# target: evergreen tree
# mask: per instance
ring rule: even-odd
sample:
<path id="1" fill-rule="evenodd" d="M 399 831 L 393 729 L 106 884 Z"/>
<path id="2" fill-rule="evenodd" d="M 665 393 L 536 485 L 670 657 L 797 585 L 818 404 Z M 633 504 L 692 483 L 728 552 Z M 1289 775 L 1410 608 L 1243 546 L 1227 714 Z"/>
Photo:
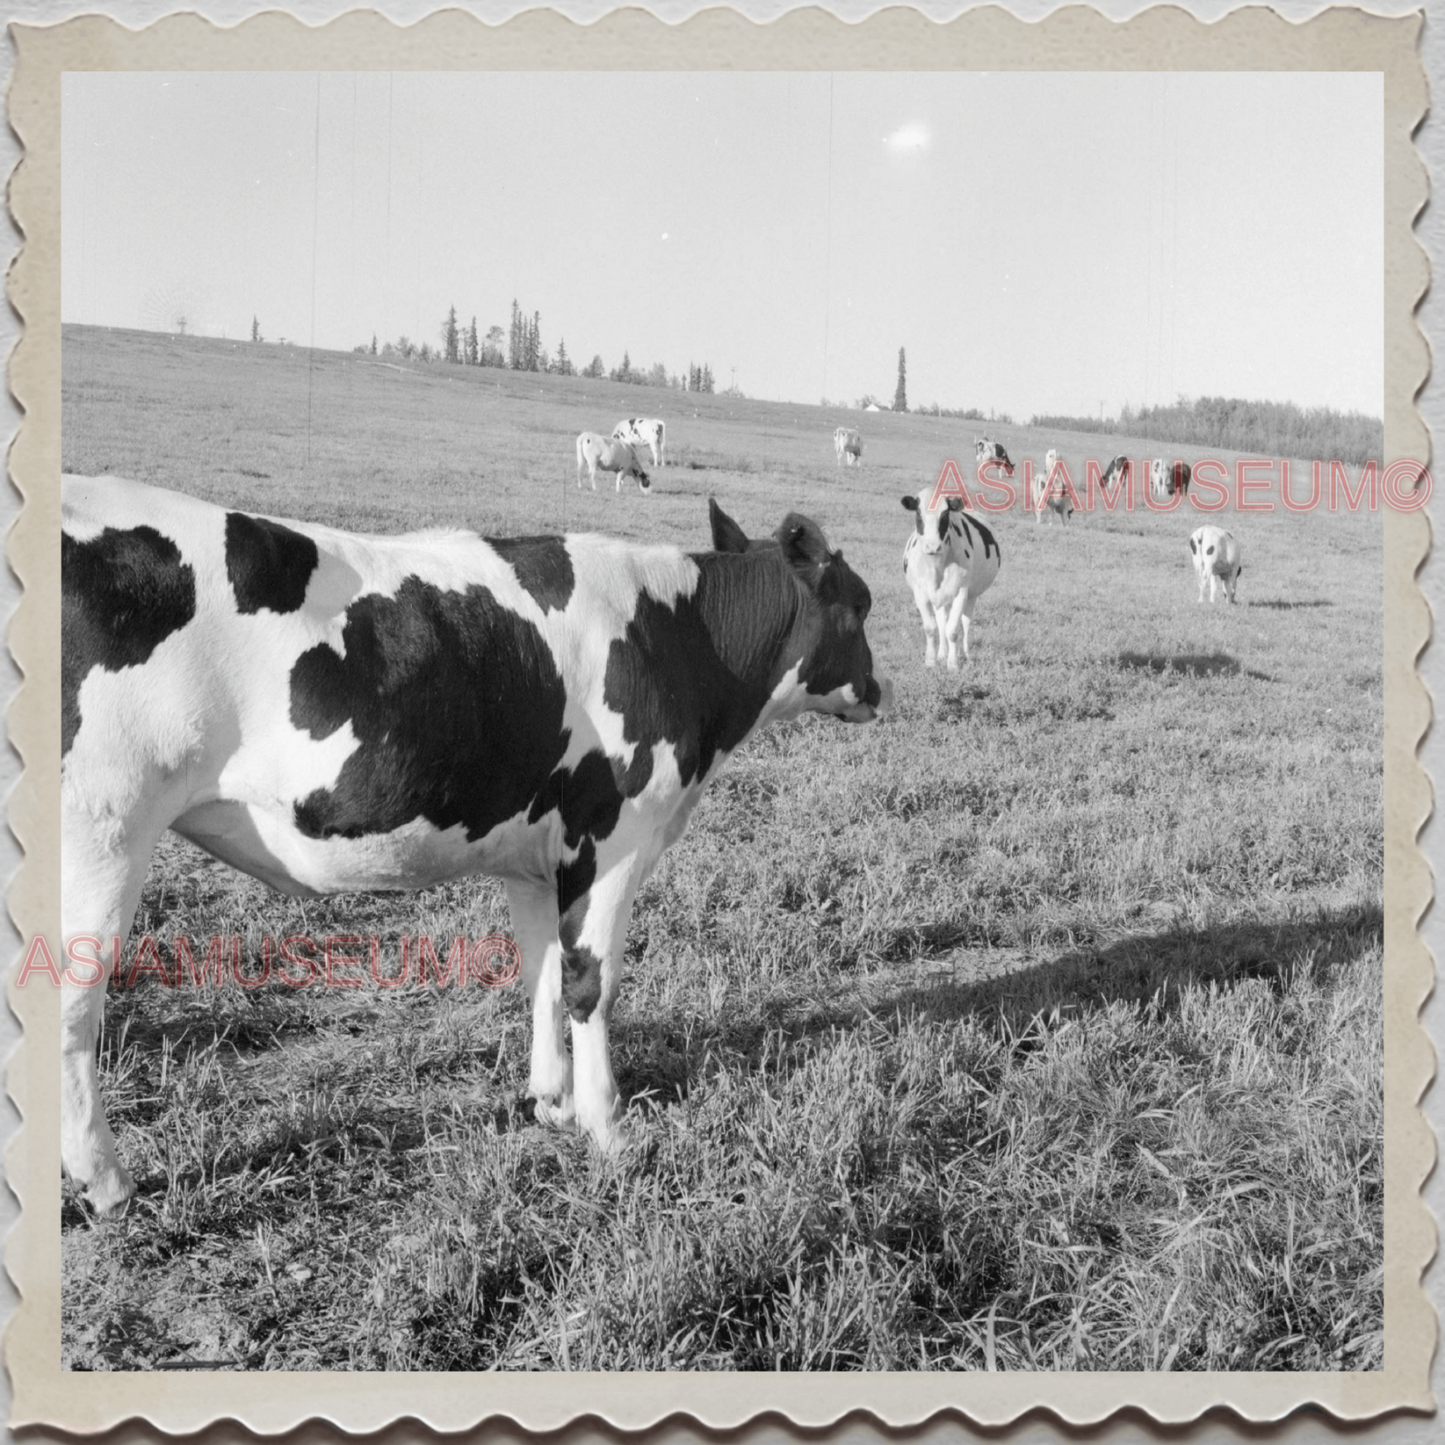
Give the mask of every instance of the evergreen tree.
<path id="1" fill-rule="evenodd" d="M 455 364 L 461 360 L 460 349 L 460 336 L 457 321 L 455 306 L 451 305 L 446 319 L 441 328 L 445 360 Z"/>
<path id="2" fill-rule="evenodd" d="M 522 369 L 525 364 L 525 330 L 519 305 L 514 297 L 508 349 L 508 366 L 512 369 Z"/>
<path id="3" fill-rule="evenodd" d="M 906 372 L 905 349 L 900 347 L 898 359 L 898 377 L 893 406 L 893 410 L 897 412 L 907 412 L 908 408 L 906 396 Z"/>
<path id="4" fill-rule="evenodd" d="M 259 342 L 263 339 L 260 332 L 258 318 L 253 315 L 253 319 L 251 331 L 251 340 L 254 342 Z"/>
<path id="5" fill-rule="evenodd" d="M 479 341 L 475 314 L 466 335 L 465 346 L 465 358 L 466 364 L 474 366 L 478 365 L 480 360 Z"/>
<path id="6" fill-rule="evenodd" d="M 595 354 L 592 360 L 582 373 L 583 376 L 594 379 L 601 379 L 606 373 L 604 363 L 600 354 Z"/>
<path id="7" fill-rule="evenodd" d="M 370 353 L 373 356 L 378 355 L 377 338 L 374 332 L 371 340 Z"/>
<path id="8" fill-rule="evenodd" d="M 559 337 L 556 359 L 556 370 L 558 375 L 569 376 L 574 375 L 574 368 L 565 348 L 565 339 Z"/>

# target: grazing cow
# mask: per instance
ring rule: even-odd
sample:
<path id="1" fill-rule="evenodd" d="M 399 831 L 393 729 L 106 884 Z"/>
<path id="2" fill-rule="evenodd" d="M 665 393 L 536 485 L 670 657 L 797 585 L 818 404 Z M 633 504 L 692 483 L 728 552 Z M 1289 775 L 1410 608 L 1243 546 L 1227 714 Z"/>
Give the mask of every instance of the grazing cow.
<path id="1" fill-rule="evenodd" d="M 1130 463 L 1128 457 L 1120 454 L 1111 460 L 1101 479 L 1102 485 L 1107 488 L 1110 484 L 1122 484 L 1128 481 L 1130 474 Z"/>
<path id="2" fill-rule="evenodd" d="M 1159 500 L 1166 500 L 1177 493 L 1187 496 L 1192 476 L 1192 469 L 1188 463 L 1176 460 L 1170 467 L 1161 459 L 1153 459 L 1151 471 L 1152 491 L 1155 498 Z"/>
<path id="3" fill-rule="evenodd" d="M 835 450 L 838 464 L 861 465 L 861 458 L 863 447 L 860 433 L 855 429 L 839 426 L 834 432 Z"/>
<path id="4" fill-rule="evenodd" d="M 614 428 L 613 437 L 638 447 L 645 446 L 649 448 L 654 467 L 661 468 L 665 466 L 665 425 L 662 420 L 651 418 L 631 418 L 621 422 Z"/>
<path id="5" fill-rule="evenodd" d="M 132 1192 L 98 1096 L 95 1056 L 110 943 L 128 933 L 154 846 L 168 827 L 241 870 L 295 896 L 425 887 L 478 872 L 504 878 L 533 1021 L 528 1091 L 543 1122 L 575 1123 L 606 1151 L 623 1142 L 607 1036 L 633 898 L 723 762 L 759 727 L 810 710 L 865 724 L 889 705 L 863 633 L 870 591 L 807 517 L 787 515 L 770 544 L 737 556 L 579 535 L 488 540 L 460 530 L 377 537 L 245 514 L 124 479 L 65 477 L 62 488 L 61 937 L 80 973 L 63 984 L 61 1008 L 61 1160 L 101 1213 L 117 1209 Z"/>
<path id="6" fill-rule="evenodd" d="M 1063 525 L 1067 525 L 1074 510 L 1068 488 L 1061 478 L 1057 483 L 1052 480 L 1058 458 L 1057 450 L 1051 448 L 1047 453 L 1043 467 L 1034 477 L 1034 508 L 1036 515 L 1036 524 L 1041 524 L 1045 510 L 1058 515 Z"/>
<path id="7" fill-rule="evenodd" d="M 969 631 L 976 599 L 996 580 L 1002 556 L 992 531 L 977 518 L 964 511 L 957 496 L 933 505 L 933 488 L 925 488 L 916 495 L 903 495 L 902 506 L 915 514 L 915 528 L 904 548 L 904 570 L 923 624 L 926 640 L 925 665 L 935 667 L 944 639 L 947 644 L 947 668 L 958 669 L 957 639 L 961 628 L 965 660 L 969 655 Z"/>
<path id="8" fill-rule="evenodd" d="M 1217 587 L 1222 587 L 1230 604 L 1236 603 L 1236 583 L 1242 571 L 1239 545 L 1231 533 L 1217 525 L 1207 524 L 1195 530 L 1191 536 L 1189 543 L 1194 565 L 1199 578 L 1199 602 L 1203 604 L 1206 581 L 1208 585 L 1210 604 L 1214 603 Z"/>
<path id="9" fill-rule="evenodd" d="M 578 488 L 582 487 L 582 471 L 585 462 L 595 493 L 597 469 L 616 472 L 616 490 L 620 492 L 624 478 L 629 475 L 636 477 L 642 494 L 650 492 L 650 479 L 632 444 L 585 431 L 578 436 L 576 446 Z"/>
<path id="10" fill-rule="evenodd" d="M 988 460 L 996 460 L 1001 464 L 1006 474 L 1010 476 L 1014 475 L 1014 467 L 1002 443 L 995 443 L 984 437 L 975 437 L 976 467 L 981 466 Z"/>

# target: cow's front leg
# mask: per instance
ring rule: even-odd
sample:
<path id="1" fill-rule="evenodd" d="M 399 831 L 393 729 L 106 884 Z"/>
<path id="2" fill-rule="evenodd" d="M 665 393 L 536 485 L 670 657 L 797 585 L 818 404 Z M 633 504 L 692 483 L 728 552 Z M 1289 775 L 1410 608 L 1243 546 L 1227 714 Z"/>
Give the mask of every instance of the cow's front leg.
<path id="1" fill-rule="evenodd" d="M 948 666 L 950 670 L 958 670 L 958 642 L 961 636 L 963 658 L 969 660 L 969 635 L 971 620 L 971 611 L 967 592 L 961 591 L 956 597 L 951 608 L 947 625 L 948 657 Z"/>
<path id="2" fill-rule="evenodd" d="M 120 1162 L 100 1094 L 96 1055 L 107 989 L 109 959 L 116 942 L 128 934 L 158 831 L 149 820 L 127 827 L 111 818 L 92 818 L 61 803 L 61 932 L 67 951 L 76 940 L 75 963 L 67 968 L 60 999 L 61 1165 L 102 1216 L 121 1211 L 134 1192 L 134 1179 Z"/>
<path id="3" fill-rule="evenodd" d="M 946 665 L 949 670 L 954 671 L 958 670 L 957 642 L 962 594 L 956 595 L 948 610 L 938 609 L 936 616 L 936 624 L 939 635 L 939 653 L 943 656 L 946 643 Z"/>
<path id="4" fill-rule="evenodd" d="M 939 629 L 932 603 L 916 598 L 916 604 L 921 617 L 926 642 L 925 665 L 930 668 L 936 666 L 939 636 Z"/>
<path id="5" fill-rule="evenodd" d="M 562 958 L 561 978 L 562 998 L 571 1023 L 577 1124 L 607 1154 L 616 1153 L 626 1141 L 620 1097 L 610 1059 L 609 1017 L 618 989 L 626 931 L 639 874 L 635 854 L 614 862 L 564 911 L 561 922 Z"/>
<path id="6" fill-rule="evenodd" d="M 533 1024 L 527 1096 L 534 1101 L 535 1117 L 541 1122 L 561 1126 L 570 1124 L 574 1117 L 572 1066 L 565 1044 L 561 980 L 562 948 L 559 936 L 559 918 L 555 886 L 508 881 L 506 885 L 516 942 L 522 954 L 522 980 L 532 1007 Z"/>

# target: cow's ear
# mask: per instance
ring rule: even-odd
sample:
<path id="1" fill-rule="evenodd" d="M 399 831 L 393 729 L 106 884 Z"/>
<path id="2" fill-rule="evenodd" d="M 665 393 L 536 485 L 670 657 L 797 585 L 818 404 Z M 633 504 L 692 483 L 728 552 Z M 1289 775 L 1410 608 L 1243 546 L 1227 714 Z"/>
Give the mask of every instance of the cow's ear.
<path id="1" fill-rule="evenodd" d="M 830 551 L 820 528 L 810 519 L 797 513 L 790 513 L 774 534 L 782 549 L 785 558 L 794 571 L 810 575 L 826 567 L 831 559 Z"/>
<path id="2" fill-rule="evenodd" d="M 719 552 L 730 553 L 743 553 L 749 550 L 749 540 L 738 524 L 723 511 L 714 498 L 709 497 L 709 515 L 714 549 Z"/>
<path id="3" fill-rule="evenodd" d="M 946 500 L 949 511 L 963 511 L 962 501 L 956 496 L 949 496 Z"/>
<path id="4" fill-rule="evenodd" d="M 919 510 L 919 500 L 917 496 L 909 493 L 901 498 L 901 503 L 904 508 L 915 512 Z"/>

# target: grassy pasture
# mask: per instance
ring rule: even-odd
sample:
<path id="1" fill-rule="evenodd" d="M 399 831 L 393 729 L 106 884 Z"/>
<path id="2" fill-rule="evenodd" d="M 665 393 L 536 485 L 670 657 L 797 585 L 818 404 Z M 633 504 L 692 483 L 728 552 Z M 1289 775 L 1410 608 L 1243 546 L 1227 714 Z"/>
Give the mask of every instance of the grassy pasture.
<path id="1" fill-rule="evenodd" d="M 816 517 L 874 592 L 868 636 L 898 707 L 870 729 L 808 718 L 761 733 L 729 764 L 637 901 L 612 1037 L 637 1144 L 614 1163 L 521 1117 L 529 1022 L 521 989 L 112 988 L 101 1058 L 107 1109 L 141 1193 L 123 1220 L 95 1228 L 70 1194 L 63 1211 L 63 1357 L 70 1368 L 658 1368 L 1363 1369 L 1382 1365 L 1382 556 L 1379 517 L 1279 512 L 1217 518 L 1242 540 L 1241 607 L 1197 607 L 1186 539 L 1198 516 L 1135 510 L 1040 526 L 1020 511 L 993 519 L 1004 568 L 976 612 L 973 658 L 957 674 L 923 669 L 923 634 L 900 570 L 910 520 L 898 504 L 954 456 L 969 474 L 970 424 L 692 395 L 490 370 L 386 367 L 356 356 L 66 327 L 63 358 L 64 468 L 129 475 L 244 508 L 381 531 L 454 524 L 496 534 L 587 529 L 704 548 L 710 493 L 756 536 L 796 507 Z M 500 885 L 481 879 L 414 894 L 289 901 L 172 837 L 156 855 L 136 927 L 161 943 L 235 933 L 256 970 L 263 936 L 374 934 L 393 965 L 402 935 L 475 936 L 508 926 Z M 576 489 L 572 438 L 635 413 L 665 415 L 671 462 L 649 495 Z M 1018 461 L 1056 446 L 1079 478 L 1084 456 L 1151 455 L 1149 442 L 990 429 Z M 836 468 L 830 433 L 844 419 L 863 428 L 863 468 Z"/>

